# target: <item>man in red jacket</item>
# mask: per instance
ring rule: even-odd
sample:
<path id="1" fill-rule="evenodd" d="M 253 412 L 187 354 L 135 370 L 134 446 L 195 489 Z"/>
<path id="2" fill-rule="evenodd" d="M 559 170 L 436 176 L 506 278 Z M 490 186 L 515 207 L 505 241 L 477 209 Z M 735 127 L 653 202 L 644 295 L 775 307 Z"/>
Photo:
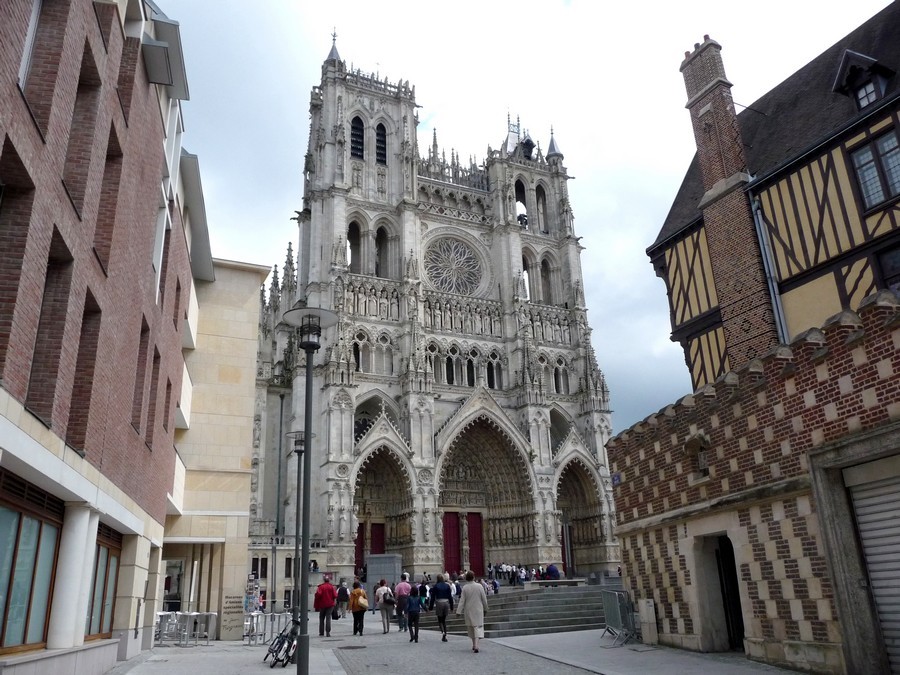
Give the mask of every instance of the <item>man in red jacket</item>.
<path id="1" fill-rule="evenodd" d="M 319 611 L 319 636 L 330 637 L 332 612 L 337 600 L 337 592 L 334 586 L 330 582 L 330 577 L 325 576 L 322 583 L 318 586 L 314 596 L 314 610 Z"/>

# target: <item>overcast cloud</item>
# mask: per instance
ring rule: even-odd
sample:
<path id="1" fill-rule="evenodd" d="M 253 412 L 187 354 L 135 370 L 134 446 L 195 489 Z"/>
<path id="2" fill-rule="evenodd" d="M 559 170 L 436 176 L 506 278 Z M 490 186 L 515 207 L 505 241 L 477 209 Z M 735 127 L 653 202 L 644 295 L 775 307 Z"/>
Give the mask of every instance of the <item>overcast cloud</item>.
<path id="1" fill-rule="evenodd" d="M 505 137 L 507 116 L 516 117 L 545 152 L 553 129 L 572 180 L 569 185 L 577 235 L 582 236 L 585 289 L 597 358 L 610 387 L 614 431 L 618 433 L 692 390 L 681 348 L 669 340 L 670 327 L 664 283 L 655 276 L 645 252 L 657 235 L 694 151 L 680 64 L 685 53 L 707 33 L 723 46 L 723 59 L 735 102 L 746 106 L 889 3 L 885 0 L 805 2 L 758 0 L 752 4 L 724 2 L 559 2 L 458 1 L 453 3 L 254 0 L 157 0 L 164 13 L 180 23 L 191 98 L 185 105 L 185 148 L 199 157 L 214 257 L 283 266 L 288 242 L 297 243 L 296 224 L 288 220 L 302 204 L 301 167 L 307 144 L 309 92 L 320 80 L 320 68 L 331 47 L 331 32 L 336 29 L 338 53 L 349 66 L 414 85 L 420 110 L 419 145 L 423 156 L 437 128 L 439 147 L 482 163 L 489 147 L 498 148 Z"/>

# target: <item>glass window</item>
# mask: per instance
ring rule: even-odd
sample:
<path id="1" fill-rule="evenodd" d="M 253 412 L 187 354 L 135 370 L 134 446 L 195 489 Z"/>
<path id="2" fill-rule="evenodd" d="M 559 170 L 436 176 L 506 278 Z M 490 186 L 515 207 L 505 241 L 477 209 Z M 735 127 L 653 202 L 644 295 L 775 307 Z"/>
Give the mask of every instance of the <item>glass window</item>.
<path id="1" fill-rule="evenodd" d="M 874 83 L 870 80 L 858 88 L 857 87 L 856 94 L 857 102 L 859 109 L 862 109 L 877 99 L 877 95 Z"/>
<path id="2" fill-rule="evenodd" d="M 112 616 L 114 609 L 115 591 L 117 580 L 118 563 L 121 551 L 118 547 L 114 547 L 101 533 L 98 537 L 95 559 L 95 567 L 92 579 L 90 602 L 86 619 L 85 636 L 96 637 L 108 637 L 111 633 Z M 101 526 L 101 532 L 110 530 L 104 526 Z"/>
<path id="3" fill-rule="evenodd" d="M 881 269 L 882 279 L 884 286 L 897 292 L 900 292 L 900 247 L 896 247 L 878 254 L 879 265 Z"/>
<path id="4" fill-rule="evenodd" d="M 53 570 L 58 542 L 59 528 L 41 519 L 0 506 L 0 614 L 3 640 L 0 648 L 12 648 L 30 644 L 38 645 L 45 640 L 45 627 L 53 578 Z"/>
<path id="5" fill-rule="evenodd" d="M 900 149 L 896 131 L 892 130 L 851 154 L 864 204 L 867 209 L 900 195 Z"/>

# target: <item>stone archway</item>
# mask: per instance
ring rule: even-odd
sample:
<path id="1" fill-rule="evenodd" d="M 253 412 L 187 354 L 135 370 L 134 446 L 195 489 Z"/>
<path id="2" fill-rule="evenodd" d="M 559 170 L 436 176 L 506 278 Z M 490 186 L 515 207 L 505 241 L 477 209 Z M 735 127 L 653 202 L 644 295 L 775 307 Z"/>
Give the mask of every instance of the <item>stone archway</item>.
<path id="1" fill-rule="evenodd" d="M 408 566 L 413 563 L 412 552 L 414 541 L 414 518 L 413 499 L 410 479 L 400 460 L 392 450 L 382 445 L 366 456 L 357 472 L 353 500 L 357 514 L 358 522 L 355 544 L 355 569 L 359 570 L 369 554 L 398 553 L 403 556 L 403 564 Z"/>
<path id="2" fill-rule="evenodd" d="M 449 572 L 470 569 L 477 575 L 484 575 L 488 563 L 505 562 L 512 564 L 532 565 L 538 563 L 539 520 L 537 516 L 530 473 L 523 456 L 508 437 L 487 417 L 482 416 L 472 421 L 454 439 L 440 470 L 438 505 L 441 514 L 444 569 Z"/>
<path id="3" fill-rule="evenodd" d="M 602 499 L 597 485 L 589 469 L 578 459 L 571 459 L 561 471 L 557 489 L 557 506 L 560 516 L 562 558 L 567 576 L 585 575 L 589 572 L 601 569 L 606 558 L 601 555 L 607 535 L 604 529 Z"/>

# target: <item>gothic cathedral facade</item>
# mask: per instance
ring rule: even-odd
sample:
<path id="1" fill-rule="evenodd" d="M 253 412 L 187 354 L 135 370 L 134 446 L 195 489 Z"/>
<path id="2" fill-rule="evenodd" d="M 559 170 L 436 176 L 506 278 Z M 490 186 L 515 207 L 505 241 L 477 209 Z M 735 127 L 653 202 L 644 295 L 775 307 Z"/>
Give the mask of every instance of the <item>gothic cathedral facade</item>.
<path id="1" fill-rule="evenodd" d="M 490 149 L 481 167 L 439 154 L 435 133 L 425 158 L 418 151 L 415 88 L 347 69 L 333 46 L 311 95 L 309 143 L 305 161 L 303 209 L 298 212 L 299 244 L 296 259 L 290 248 L 280 282 L 276 271 L 261 313 L 251 512 L 253 557 L 276 553 L 267 576 L 280 586 L 282 556 L 291 557 L 296 508 L 296 462 L 290 432 L 303 428 L 305 358 L 282 314 L 297 302 L 337 312 L 338 324 L 325 332 L 314 366 L 314 402 L 311 557 L 321 570 L 352 578 L 372 553 L 400 553 L 404 568 L 416 574 L 469 570 L 482 575 L 490 563 L 563 566 L 570 575 L 615 570 L 619 556 L 605 444 L 611 433 L 608 391 L 591 345 L 582 282 L 579 241 L 574 232 L 563 157 L 552 137 L 546 155 L 513 123 L 499 149 Z"/>

